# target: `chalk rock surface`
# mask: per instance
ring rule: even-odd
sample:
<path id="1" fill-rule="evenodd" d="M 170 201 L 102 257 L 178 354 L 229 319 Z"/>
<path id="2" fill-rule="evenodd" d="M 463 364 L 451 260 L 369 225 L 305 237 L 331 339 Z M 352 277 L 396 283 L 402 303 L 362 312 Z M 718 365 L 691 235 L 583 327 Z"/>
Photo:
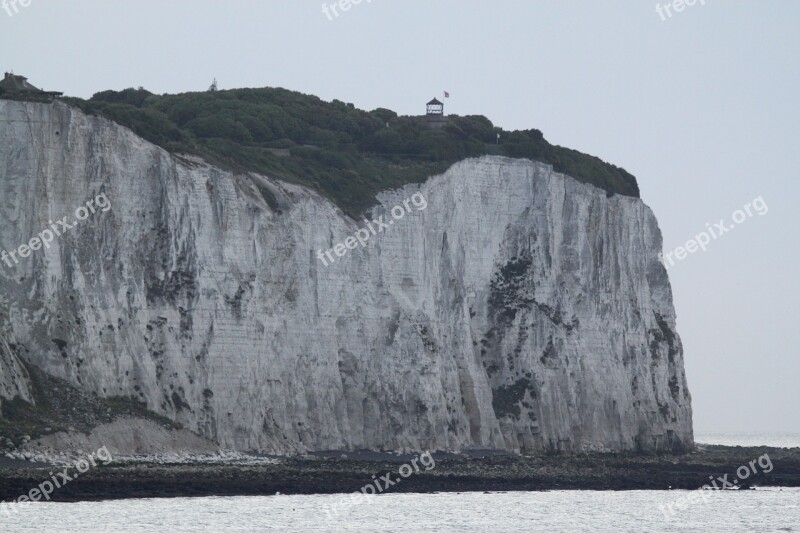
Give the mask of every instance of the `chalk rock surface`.
<path id="1" fill-rule="evenodd" d="M 30 397 L 25 363 L 102 397 L 136 397 L 153 410 L 228 449 L 282 453 L 332 449 L 445 450 L 488 448 L 527 452 L 546 450 L 661 450 L 692 446 L 691 406 L 667 273 L 657 258 L 662 239 L 653 213 L 640 199 L 615 195 L 557 173 L 544 163 L 495 157 L 464 160 L 422 184 L 381 193 L 369 218 L 393 223 L 325 266 L 320 257 L 367 224 L 345 216 L 334 204 L 311 190 L 259 175 L 230 173 L 194 158 L 171 155 L 111 121 L 86 115 L 62 103 L 28 103 L 0 100 L 0 250 L 13 251 L 65 217 L 72 227 L 16 264 L 0 263 L 0 397 Z M 100 195 L 109 199 L 109 210 L 75 211 Z"/>

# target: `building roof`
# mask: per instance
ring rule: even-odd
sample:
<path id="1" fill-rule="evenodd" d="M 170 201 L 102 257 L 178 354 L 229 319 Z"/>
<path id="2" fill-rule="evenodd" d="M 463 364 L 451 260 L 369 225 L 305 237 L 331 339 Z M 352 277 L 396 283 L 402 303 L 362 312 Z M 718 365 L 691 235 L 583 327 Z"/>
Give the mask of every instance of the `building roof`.
<path id="1" fill-rule="evenodd" d="M 439 100 L 435 98 L 429 102 L 428 103 L 427 105 L 443 105 L 443 103 L 439 101 L 437 101 Z"/>
<path id="2" fill-rule="evenodd" d="M 41 92 L 41 90 L 29 83 L 25 77 L 6 72 L 4 78 L 0 83 L 0 88 L 4 89 L 8 92 L 26 92 L 30 91 L 37 92 Z"/>
<path id="3" fill-rule="evenodd" d="M 0 94 L 4 94 L 8 97 L 21 97 L 26 98 L 32 96 L 42 96 L 50 98 L 61 96 L 64 93 L 53 91 L 44 91 L 34 86 L 28 82 L 26 77 L 7 72 L 2 80 L 0 80 Z"/>

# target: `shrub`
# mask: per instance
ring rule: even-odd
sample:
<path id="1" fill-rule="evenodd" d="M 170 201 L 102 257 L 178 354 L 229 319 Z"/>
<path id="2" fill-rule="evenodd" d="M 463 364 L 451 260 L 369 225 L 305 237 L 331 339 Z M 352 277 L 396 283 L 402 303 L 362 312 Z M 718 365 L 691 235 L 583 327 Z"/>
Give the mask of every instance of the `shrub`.
<path id="1" fill-rule="evenodd" d="M 463 158 L 491 154 L 533 159 L 551 164 L 558 171 L 611 192 L 631 196 L 639 195 L 635 178 L 624 170 L 582 153 L 549 144 L 538 129 L 504 132 L 484 116 L 450 116 L 446 128 L 429 130 L 425 116 L 399 116 L 391 110 L 379 108 L 367 113 L 341 101 L 325 102 L 317 97 L 277 88 L 249 89 L 169 95 L 155 95 L 141 88 L 121 91 L 102 91 L 87 101 L 73 98 L 64 99 L 89 113 L 99 114 L 130 128 L 145 139 L 171 151 L 195 153 L 214 163 L 234 170 L 259 172 L 315 188 L 332 199 L 347 213 L 357 216 L 370 207 L 379 191 L 421 181 Z M 283 157 L 266 148 L 289 148 L 293 157 Z M 502 135 L 497 145 L 497 133 Z"/>

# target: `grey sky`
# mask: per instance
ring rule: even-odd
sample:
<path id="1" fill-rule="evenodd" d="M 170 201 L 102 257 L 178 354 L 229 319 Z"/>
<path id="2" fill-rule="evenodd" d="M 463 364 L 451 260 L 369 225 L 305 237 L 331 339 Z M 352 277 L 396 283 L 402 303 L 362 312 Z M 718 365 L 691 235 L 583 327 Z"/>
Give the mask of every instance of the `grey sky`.
<path id="1" fill-rule="evenodd" d="M 33 0 L 12 16 L 0 9 L 0 67 L 27 75 L 36 86 L 84 97 L 101 90 L 141 86 L 158 93 L 205 90 L 216 76 L 221 88 L 277 86 L 350 102 L 361 108 L 387 107 L 404 114 L 421 114 L 428 99 L 449 90 L 445 112 L 485 115 L 505 129 L 539 128 L 550 142 L 592 153 L 637 175 L 644 200 L 656 212 L 664 235 L 666 251 L 674 248 L 759 196 L 769 205 L 769 214 L 753 217 L 670 269 L 695 416 L 695 431 L 782 431 L 800 433 L 800 355 L 798 348 L 800 297 L 798 220 L 791 218 L 800 197 L 800 2 L 788 0 L 704 0 L 662 21 L 652 0 L 567 1 L 497 0 L 366 0 L 330 21 L 322 11 L 322 0 L 186 1 Z"/>

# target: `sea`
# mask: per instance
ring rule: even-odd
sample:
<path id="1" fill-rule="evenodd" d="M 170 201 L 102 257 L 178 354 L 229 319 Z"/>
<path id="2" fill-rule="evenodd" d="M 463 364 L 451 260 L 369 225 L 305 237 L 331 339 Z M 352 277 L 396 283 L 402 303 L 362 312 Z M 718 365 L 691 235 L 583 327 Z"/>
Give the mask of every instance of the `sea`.
<path id="1" fill-rule="evenodd" d="M 697 432 L 695 435 L 695 442 L 701 444 L 716 444 L 730 446 L 752 447 L 763 446 L 787 448 L 791 448 L 800 447 L 800 434 L 786 433 L 772 433 L 768 434 L 760 433 L 736 433 L 714 432 Z"/>
<path id="2" fill-rule="evenodd" d="M 800 532 L 800 488 L 761 487 L 755 490 L 701 491 L 592 491 L 558 490 L 539 492 L 480 492 L 417 494 L 386 494 L 355 499 L 348 495 L 221 497 L 116 500 L 101 502 L 16 504 L 10 517 L 0 512 L 0 531 L 5 532 L 260 532 L 470 532 L 718 532 L 742 531 L 771 532 Z M 700 444 L 761 445 L 788 447 L 800 446 L 800 435 L 697 434 L 696 439 Z"/>

